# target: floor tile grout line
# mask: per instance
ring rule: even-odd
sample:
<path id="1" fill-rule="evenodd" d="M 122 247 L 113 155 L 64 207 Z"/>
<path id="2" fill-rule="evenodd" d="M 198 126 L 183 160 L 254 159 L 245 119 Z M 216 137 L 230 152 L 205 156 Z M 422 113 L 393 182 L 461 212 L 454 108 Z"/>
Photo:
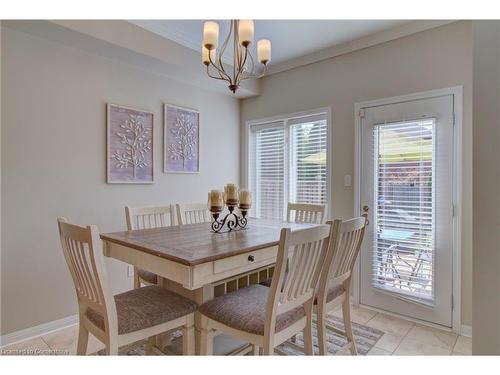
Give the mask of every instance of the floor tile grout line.
<path id="1" fill-rule="evenodd" d="M 406 334 L 403 335 L 400 341 L 394 350 L 392 354 L 393 356 L 397 350 L 401 345 L 404 340 L 408 335 L 411 330 L 415 327 L 415 323 L 412 322 L 412 324 L 406 333 Z"/>

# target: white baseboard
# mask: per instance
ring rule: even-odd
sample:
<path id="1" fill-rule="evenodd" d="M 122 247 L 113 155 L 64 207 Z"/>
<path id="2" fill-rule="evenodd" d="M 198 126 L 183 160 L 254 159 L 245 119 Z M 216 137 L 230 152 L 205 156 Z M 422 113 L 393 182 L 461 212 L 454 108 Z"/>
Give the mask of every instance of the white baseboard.
<path id="1" fill-rule="evenodd" d="M 0 347 L 2 347 L 13 344 L 43 335 L 65 328 L 78 324 L 79 320 L 78 314 L 70 316 L 57 320 L 46 323 L 36 326 L 25 329 L 1 336 L 0 337 Z"/>
<path id="2" fill-rule="evenodd" d="M 461 328 L 461 335 L 464 336 L 468 337 L 472 337 L 472 327 L 467 325 L 462 325 Z"/>

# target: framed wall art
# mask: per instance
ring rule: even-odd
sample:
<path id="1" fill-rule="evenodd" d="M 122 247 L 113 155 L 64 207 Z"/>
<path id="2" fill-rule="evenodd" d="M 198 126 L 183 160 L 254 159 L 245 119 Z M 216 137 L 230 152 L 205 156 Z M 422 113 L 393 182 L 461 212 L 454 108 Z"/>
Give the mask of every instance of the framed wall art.
<path id="1" fill-rule="evenodd" d="M 167 104 L 164 104 L 164 173 L 199 173 L 199 112 L 195 110 Z"/>
<path id="2" fill-rule="evenodd" d="M 114 184 L 146 184 L 154 182 L 154 165 L 153 140 L 154 114 L 148 111 L 112 104 L 107 104 L 107 183 Z"/>

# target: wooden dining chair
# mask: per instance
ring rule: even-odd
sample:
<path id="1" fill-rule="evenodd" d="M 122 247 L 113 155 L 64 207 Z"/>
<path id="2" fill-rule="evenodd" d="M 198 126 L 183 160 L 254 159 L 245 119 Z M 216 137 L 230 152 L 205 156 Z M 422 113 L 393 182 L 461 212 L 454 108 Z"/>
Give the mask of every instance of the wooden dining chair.
<path id="1" fill-rule="evenodd" d="M 315 303 L 315 309 L 317 318 L 318 343 L 320 355 L 327 355 L 326 331 L 330 330 L 347 338 L 347 344 L 337 352 L 340 352 L 344 349 L 349 348 L 351 353 L 356 356 L 357 352 L 352 330 L 352 326 L 350 318 L 350 287 L 353 267 L 357 257 L 363 240 L 365 228 L 367 224 L 367 219 L 366 214 L 360 217 L 345 221 L 339 220 L 335 220 L 332 225 L 332 234 L 330 242 L 330 246 L 321 275 L 318 287 L 318 294 Z M 342 331 L 326 323 L 327 314 L 340 305 L 342 305 L 343 318 L 345 331 Z"/>
<path id="2" fill-rule="evenodd" d="M 322 224 L 324 219 L 325 205 L 294 203 L 288 202 L 287 207 L 287 222 L 305 223 Z M 269 278 L 259 283 L 264 286 L 270 287 L 272 281 L 272 277 Z"/>
<path id="3" fill-rule="evenodd" d="M 102 247 L 97 226 L 82 227 L 68 223 L 65 218 L 58 218 L 58 224 L 62 249 L 74 283 L 79 307 L 79 330 L 77 348 L 77 355 L 86 355 L 89 332 L 106 345 L 107 355 L 118 355 L 118 347 L 148 338 L 146 346 L 147 354 L 151 353 L 152 347 L 150 338 L 175 328 L 180 328 L 183 332 L 183 354 L 189 355 L 194 354 L 194 312 L 197 307 L 195 303 L 184 297 L 157 286 L 149 286 L 133 290 L 113 296 L 110 289 L 104 263 Z"/>
<path id="4" fill-rule="evenodd" d="M 287 207 L 287 222 L 305 223 L 309 223 L 320 224 L 324 222 L 325 210 L 325 205 L 317 204 L 294 203 L 288 202 Z"/>
<path id="5" fill-rule="evenodd" d="M 289 228 L 281 230 L 274 278 L 270 289 L 257 283 L 211 300 L 200 306 L 201 324 L 200 347 L 202 354 L 213 354 L 213 338 L 217 330 L 248 342 L 254 346 L 254 354 L 258 354 L 261 347 L 265 355 L 272 355 L 276 347 L 299 332 L 304 330 L 304 350 L 306 354 L 313 355 L 312 314 L 315 291 L 322 267 L 328 250 L 331 227 L 326 224 L 292 232 Z M 288 277 L 285 281 L 286 263 L 290 256 Z"/>
<path id="6" fill-rule="evenodd" d="M 135 207 L 125 207 L 125 211 L 127 227 L 128 230 L 147 229 L 170 226 L 174 224 L 174 209 L 172 205 L 167 205 L 165 206 Z M 142 285 L 156 285 L 159 283 L 159 279 L 157 275 L 153 273 L 134 266 L 134 288 L 138 288 Z"/>
<path id="7" fill-rule="evenodd" d="M 210 213 L 207 208 L 207 204 L 199 203 L 193 204 L 176 204 L 177 217 L 179 225 L 192 224 L 203 223 L 207 223 L 211 222 L 211 217 Z"/>

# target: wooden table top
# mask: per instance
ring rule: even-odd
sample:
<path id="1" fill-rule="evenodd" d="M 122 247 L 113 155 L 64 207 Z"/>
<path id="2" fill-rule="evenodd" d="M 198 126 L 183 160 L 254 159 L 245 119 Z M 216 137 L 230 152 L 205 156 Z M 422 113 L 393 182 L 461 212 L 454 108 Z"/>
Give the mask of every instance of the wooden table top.
<path id="1" fill-rule="evenodd" d="M 209 223 L 197 224 L 118 232 L 101 234 L 101 240 L 125 246 L 183 264 L 192 266 L 268 247 L 279 245 L 280 232 L 281 228 L 290 228 L 294 230 L 306 228 L 317 225 L 311 224 L 288 223 L 283 221 L 262 219 L 249 219 L 247 227 L 242 230 L 223 233 L 215 233 L 211 232 Z"/>

